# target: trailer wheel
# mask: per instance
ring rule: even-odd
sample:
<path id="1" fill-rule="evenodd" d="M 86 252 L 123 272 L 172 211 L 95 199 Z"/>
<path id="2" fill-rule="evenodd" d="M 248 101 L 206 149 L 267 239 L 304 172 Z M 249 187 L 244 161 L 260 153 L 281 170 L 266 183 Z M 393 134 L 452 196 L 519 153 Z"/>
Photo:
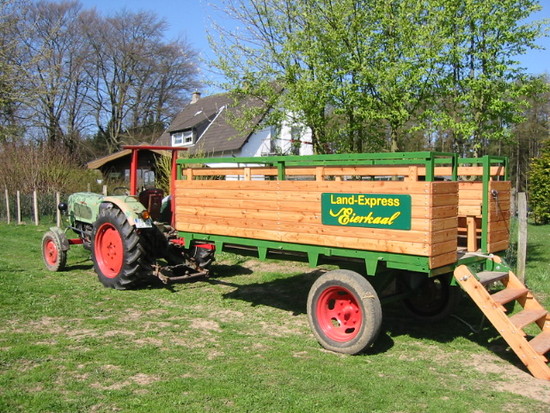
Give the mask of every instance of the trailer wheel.
<path id="1" fill-rule="evenodd" d="M 380 330 L 382 318 L 382 312 L 380 302 L 376 292 L 369 282 L 361 275 L 355 272 L 347 270 L 334 270 L 324 274 L 316 280 L 309 292 L 307 304 L 307 310 L 310 326 L 316 338 L 323 347 L 332 351 L 348 354 L 356 354 L 361 352 L 371 345 L 376 339 Z"/>
<path id="2" fill-rule="evenodd" d="M 428 322 L 432 322 L 439 321 L 449 316 L 455 309 L 461 297 L 461 292 L 460 288 L 451 285 L 451 275 L 444 275 L 437 277 L 430 277 L 425 279 L 422 284 L 410 297 L 403 300 L 403 307 L 408 314 L 419 321 Z"/>
<path id="3" fill-rule="evenodd" d="M 144 241 L 135 228 L 129 224 L 124 213 L 116 207 L 109 206 L 100 209 L 99 216 L 93 226 L 92 240 L 92 258 L 99 281 L 106 287 L 118 289 L 130 289 L 142 284 L 149 276 L 151 269 L 151 260 L 144 247 Z"/>
<path id="4" fill-rule="evenodd" d="M 60 234 L 57 234 L 52 231 L 47 231 L 42 238 L 42 252 L 43 260 L 48 270 L 55 272 L 57 271 L 61 271 L 65 268 L 67 257 L 67 251 L 62 248 L 62 242 L 59 238 Z"/>

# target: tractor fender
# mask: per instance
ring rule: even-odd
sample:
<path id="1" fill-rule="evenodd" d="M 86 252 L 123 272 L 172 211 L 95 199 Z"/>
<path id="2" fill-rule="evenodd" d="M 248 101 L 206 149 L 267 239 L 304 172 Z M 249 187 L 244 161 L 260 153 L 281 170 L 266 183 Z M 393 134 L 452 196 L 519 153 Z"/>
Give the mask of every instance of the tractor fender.
<path id="1" fill-rule="evenodd" d="M 58 243 L 58 245 L 60 245 L 62 250 L 65 251 L 69 250 L 70 247 L 68 239 L 65 233 L 65 231 L 58 227 L 51 227 L 49 228 Z"/>
<path id="2" fill-rule="evenodd" d="M 131 196 L 126 196 L 122 197 L 118 196 L 108 196 L 103 198 L 100 208 L 104 207 L 103 205 L 110 203 L 116 205 L 125 215 L 128 221 L 129 225 L 134 226 L 137 228 L 153 228 L 153 223 L 151 219 L 143 219 L 141 215 L 142 212 L 147 210 L 137 199 Z"/>

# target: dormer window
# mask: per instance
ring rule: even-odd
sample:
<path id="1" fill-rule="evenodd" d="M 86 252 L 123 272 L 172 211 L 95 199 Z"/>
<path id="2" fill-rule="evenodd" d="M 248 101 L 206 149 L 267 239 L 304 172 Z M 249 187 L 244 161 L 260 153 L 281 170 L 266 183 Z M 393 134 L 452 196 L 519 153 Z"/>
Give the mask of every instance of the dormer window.
<path id="1" fill-rule="evenodd" d="M 185 131 L 173 133 L 171 136 L 172 138 L 172 146 L 190 146 L 194 144 L 194 135 L 193 130 L 187 130 Z"/>

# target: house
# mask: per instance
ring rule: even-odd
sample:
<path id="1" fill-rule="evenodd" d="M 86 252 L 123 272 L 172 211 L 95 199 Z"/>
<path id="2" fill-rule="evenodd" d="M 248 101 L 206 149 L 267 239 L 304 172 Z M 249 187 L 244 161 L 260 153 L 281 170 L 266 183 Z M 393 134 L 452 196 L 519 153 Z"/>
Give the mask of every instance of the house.
<path id="1" fill-rule="evenodd" d="M 174 119 L 163 135 L 157 140 L 156 145 L 167 146 L 180 146 L 189 148 L 189 153 L 205 157 L 253 157 L 279 154 L 306 155 L 313 154 L 310 131 L 302 126 L 286 122 L 279 126 L 264 125 L 264 118 L 268 110 L 264 103 L 257 99 L 248 98 L 237 104 L 231 95 L 227 93 L 201 97 L 200 93 L 195 92 L 191 101 Z M 247 108 L 259 114 L 244 128 L 237 128 L 232 124 Z"/>
<path id="2" fill-rule="evenodd" d="M 236 104 L 234 98 L 228 93 L 218 94 L 200 98 L 200 93 L 195 92 L 190 102 L 173 120 L 167 129 L 153 145 L 158 146 L 166 146 L 187 148 L 190 154 L 202 157 L 254 157 L 272 155 L 313 155 L 313 147 L 311 143 L 311 132 L 305 127 L 286 122 L 279 126 L 264 125 L 264 119 L 269 109 L 263 102 L 257 99 L 248 98 Z M 99 169 L 105 179 L 128 181 L 131 151 L 126 149 L 87 163 L 88 169 Z M 154 185 L 157 159 L 164 153 L 160 151 L 147 149 L 140 152 L 138 170 L 138 186 Z M 233 126 L 235 119 L 242 118 L 242 113 L 249 109 L 258 114 L 243 129 Z M 212 166 L 224 167 L 228 164 L 217 164 Z"/>

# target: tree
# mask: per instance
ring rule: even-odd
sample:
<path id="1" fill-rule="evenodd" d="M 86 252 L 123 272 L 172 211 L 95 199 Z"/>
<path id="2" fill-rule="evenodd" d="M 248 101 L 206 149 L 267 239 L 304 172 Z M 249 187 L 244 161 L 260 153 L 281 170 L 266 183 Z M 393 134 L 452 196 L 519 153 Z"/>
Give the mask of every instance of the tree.
<path id="1" fill-rule="evenodd" d="M 196 52 L 183 40 L 165 41 L 166 23 L 152 12 L 132 13 L 125 10 L 112 17 L 102 17 L 94 10 L 84 10 L 78 1 L 46 1 L 8 0 L 0 3 L 0 126 L 3 140 L 17 132 L 19 137 L 46 143 L 52 147 L 62 146 L 74 153 L 81 153 L 83 147 L 93 147 L 96 155 L 115 150 L 123 143 L 134 143 L 157 138 L 175 113 L 180 109 L 188 95 L 199 86 Z M 85 145 L 86 138 L 96 135 L 95 145 Z"/>
<path id="2" fill-rule="evenodd" d="M 78 17 L 81 10 L 80 3 L 73 1 L 64 1 L 57 3 L 38 1 L 21 10 L 21 23 L 18 27 L 18 37 L 20 50 L 21 66 L 25 76 L 25 82 L 18 85 L 26 90 L 26 110 L 29 126 L 43 133 L 47 142 L 52 146 L 62 145 L 74 151 L 86 118 L 85 106 L 88 84 L 86 69 L 88 52 L 87 44 L 81 35 Z"/>
<path id="3" fill-rule="evenodd" d="M 528 81 L 532 86 L 527 96 L 522 98 L 528 101 L 529 105 L 524 114 L 524 121 L 515 126 L 512 131 L 513 139 L 508 145 L 502 145 L 499 152 L 503 155 L 508 156 L 510 160 L 512 181 L 515 187 L 518 192 L 526 192 L 528 185 L 528 174 L 531 160 L 540 157 L 543 151 L 543 141 L 550 139 L 550 82 L 547 75 L 532 78 Z"/>
<path id="4" fill-rule="evenodd" d="M 500 0 L 498 1 L 474 1 L 448 2 L 444 8 L 448 18 L 447 24 L 449 47 L 446 60 L 447 71 L 440 89 L 442 105 L 437 112 L 440 124 L 450 132 L 453 138 L 455 150 L 463 155 L 482 155 L 491 141 L 502 141 L 511 138 L 511 127 L 523 120 L 523 114 L 528 105 L 526 98 L 532 89 L 532 85 L 523 73 L 515 58 L 527 49 L 536 47 L 535 40 L 542 34 L 541 29 L 542 22 L 527 24 L 522 22 L 541 7 L 534 0 Z"/>
<path id="5" fill-rule="evenodd" d="M 519 120 L 523 107 L 512 100 L 521 96 L 521 70 L 516 68 L 512 57 L 530 47 L 541 33 L 540 25 L 520 24 L 538 7 L 535 0 L 507 0 L 504 8 L 501 1 L 399 0 L 226 0 L 224 6 L 229 16 L 240 22 L 245 29 L 231 32 L 218 27 L 219 40 L 212 43 L 218 57 L 215 64 L 229 80 L 225 87 L 237 90 L 240 95 L 266 96 L 273 109 L 270 120 L 276 122 L 285 111 L 312 128 L 316 150 L 363 151 L 383 145 L 391 151 L 401 150 L 404 139 L 417 134 L 419 130 L 445 132 L 455 140 L 463 153 L 468 148 L 479 149 L 484 139 L 500 139 L 507 135 L 510 126 Z M 270 93 L 269 88 L 274 82 L 280 87 Z"/>
<path id="6" fill-rule="evenodd" d="M 18 56 L 17 40 L 16 31 L 20 23 L 20 16 L 17 11 L 23 7 L 23 2 L 19 0 L 7 0 L 0 3 L 0 143 L 11 140 L 20 134 L 19 119 L 18 117 L 22 101 L 24 101 L 24 95 L 18 86 L 22 80 Z"/>
<path id="7" fill-rule="evenodd" d="M 89 75 L 94 81 L 92 88 L 94 93 L 91 99 L 96 123 L 100 134 L 110 151 L 117 149 L 123 141 L 130 139 L 128 132 L 137 133 L 141 130 L 157 126 L 153 130 L 163 129 L 165 123 L 183 104 L 184 93 L 188 94 L 198 86 L 196 53 L 183 41 L 175 41 L 167 44 L 163 42 L 162 37 L 166 29 L 166 22 L 152 13 L 144 12 L 132 13 L 125 10 L 113 17 L 103 18 L 94 11 L 88 11 L 81 17 L 87 42 L 91 45 L 93 63 Z"/>

